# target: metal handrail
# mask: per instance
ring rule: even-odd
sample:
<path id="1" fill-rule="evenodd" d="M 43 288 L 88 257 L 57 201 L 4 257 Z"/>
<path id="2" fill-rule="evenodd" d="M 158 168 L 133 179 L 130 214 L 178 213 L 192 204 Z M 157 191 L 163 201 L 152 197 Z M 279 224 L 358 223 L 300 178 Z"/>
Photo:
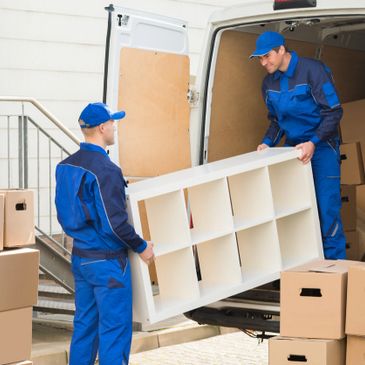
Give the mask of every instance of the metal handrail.
<path id="1" fill-rule="evenodd" d="M 51 113 L 44 107 L 35 99 L 30 97 L 22 97 L 4 96 L 0 96 L 0 102 L 16 102 L 29 103 L 33 105 L 35 107 L 44 115 L 58 128 L 64 133 L 74 142 L 78 145 L 80 145 L 80 140 L 60 121 Z"/>
<path id="2" fill-rule="evenodd" d="M 20 188 L 28 188 L 29 153 L 28 148 L 29 134 L 28 127 L 32 125 L 32 130 L 36 130 L 36 154 L 34 158 L 37 164 L 36 181 L 36 188 L 38 196 L 37 204 L 38 208 L 38 224 L 35 225 L 36 235 L 35 247 L 40 250 L 40 271 L 44 272 L 49 277 L 65 288 L 72 296 L 74 292 L 74 284 L 71 269 L 71 253 L 66 247 L 65 234 L 63 230 L 56 236 L 60 236 L 60 243 L 53 234 L 52 223 L 52 210 L 53 206 L 52 195 L 52 147 L 56 146 L 61 153 L 55 157 L 62 159 L 64 155 L 70 155 L 70 149 L 66 148 L 44 128 L 29 116 L 29 112 L 25 113 L 25 104 L 28 103 L 35 107 L 55 128 L 63 133 L 64 137 L 70 140 L 78 146 L 80 145 L 79 139 L 61 122 L 35 99 L 28 97 L 12 97 L 0 96 L 0 102 L 13 102 L 21 105 L 21 112 L 2 115 L 1 113 L 0 117 L 5 117 L 8 141 L 7 145 L 8 171 L 8 186 L 10 189 L 10 133 L 11 119 L 17 118 L 18 144 L 18 175 Z M 49 176 L 48 180 L 49 200 L 49 233 L 45 232 L 40 226 L 40 136 L 48 141 L 48 166 Z"/>

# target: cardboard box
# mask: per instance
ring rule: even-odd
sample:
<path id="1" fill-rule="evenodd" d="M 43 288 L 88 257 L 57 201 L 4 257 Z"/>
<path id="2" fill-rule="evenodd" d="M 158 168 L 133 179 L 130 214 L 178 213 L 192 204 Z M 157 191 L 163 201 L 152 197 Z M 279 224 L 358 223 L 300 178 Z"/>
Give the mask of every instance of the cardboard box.
<path id="1" fill-rule="evenodd" d="M 340 146 L 341 160 L 341 184 L 352 185 L 359 185 L 365 183 L 365 178 L 363 161 L 360 143 L 356 141 L 356 143 L 343 144 Z"/>
<path id="2" fill-rule="evenodd" d="M 308 365 L 345 365 L 346 349 L 345 351 L 346 343 L 345 339 L 341 340 L 336 340 L 291 338 L 278 336 L 270 339 L 269 342 L 269 365 L 299 364 L 304 363 Z"/>
<path id="3" fill-rule="evenodd" d="M 351 365 L 365 365 L 365 337 L 349 336 L 347 338 L 346 362 L 346 364 Z"/>
<path id="4" fill-rule="evenodd" d="M 365 124 L 363 123 L 364 117 L 365 103 L 365 99 L 364 99 L 342 104 L 344 112 L 343 117 L 340 124 L 341 132 L 342 139 L 344 143 L 360 142 L 361 146 L 362 154 L 363 161 L 365 161 Z"/>
<path id="5" fill-rule="evenodd" d="M 356 221 L 357 217 L 356 210 L 356 185 L 341 185 L 341 199 L 342 203 L 341 214 L 342 219 L 343 227 L 345 231 L 351 231 L 356 230 Z"/>
<path id="6" fill-rule="evenodd" d="M 360 260 L 359 241 L 359 235 L 357 231 L 353 231 L 347 231 L 345 232 L 346 242 L 346 258 L 349 260 L 356 260 L 354 261 Z"/>
<path id="7" fill-rule="evenodd" d="M 32 337 L 32 307 L 25 308 L 1 312 L 0 313 L 0 364 L 6 364 L 23 361 L 31 357 Z"/>
<path id="8" fill-rule="evenodd" d="M 359 261 L 365 261 L 365 231 L 364 227 L 361 227 L 357 229 L 359 237 Z"/>
<path id="9" fill-rule="evenodd" d="M 361 336 L 365 336 L 365 263 L 359 263 L 349 269 L 348 278 L 347 304 L 346 329 L 346 334 L 351 335 Z"/>
<path id="10" fill-rule="evenodd" d="M 36 243 L 35 242 L 34 223 L 34 193 L 30 190 L 0 190 L 0 194 L 5 194 L 5 211 L 4 234 L 4 247 L 19 247 Z"/>
<path id="11" fill-rule="evenodd" d="M 38 277 L 39 263 L 39 251 L 33 249 L 23 248 L 21 249 L 4 251 L 0 252 L 0 312 L 19 308 L 30 307 L 37 303 L 38 287 L 39 275 Z"/>
<path id="12" fill-rule="evenodd" d="M 3 250 L 4 242 L 4 225 L 5 215 L 4 217 L 5 211 L 5 198 L 4 194 L 0 194 L 0 251 Z"/>
<path id="13" fill-rule="evenodd" d="M 358 185 L 360 186 L 356 186 L 356 206 L 357 208 L 362 210 L 365 214 L 365 185 Z"/>
<path id="14" fill-rule="evenodd" d="M 288 337 L 298 337 L 324 339 L 340 339 L 345 337 L 345 321 L 347 278 L 348 267 L 354 265 L 356 262 L 349 261 L 321 260 L 316 260 L 306 265 L 300 266 L 281 273 L 281 292 L 280 315 L 280 335 Z"/>

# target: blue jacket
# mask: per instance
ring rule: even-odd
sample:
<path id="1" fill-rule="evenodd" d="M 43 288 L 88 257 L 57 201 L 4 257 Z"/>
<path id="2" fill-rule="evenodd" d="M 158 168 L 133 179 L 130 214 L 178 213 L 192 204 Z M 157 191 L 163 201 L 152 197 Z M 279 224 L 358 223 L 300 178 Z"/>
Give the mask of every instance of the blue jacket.
<path id="1" fill-rule="evenodd" d="M 88 143 L 81 143 L 80 150 L 58 164 L 56 170 L 56 194 L 55 199 L 58 220 L 65 232 L 74 239 L 75 247 L 88 250 L 104 250 L 111 251 L 129 248 L 138 253 L 142 252 L 148 244 L 137 235 L 134 229 L 128 222 L 128 215 L 126 209 L 125 187 L 127 186 L 123 177 L 121 169 L 111 161 L 107 153 L 102 147 Z"/>
<path id="2" fill-rule="evenodd" d="M 322 62 L 313 59 L 298 57 L 295 52 L 291 52 L 292 57 L 287 72 L 277 71 L 273 74 L 268 74 L 263 81 L 262 93 L 269 112 L 268 117 L 271 123 L 262 142 L 274 147 L 285 134 L 287 144 L 292 145 L 310 141 L 316 144 L 320 142 L 338 138 L 338 127 L 343 113 L 330 71 Z"/>

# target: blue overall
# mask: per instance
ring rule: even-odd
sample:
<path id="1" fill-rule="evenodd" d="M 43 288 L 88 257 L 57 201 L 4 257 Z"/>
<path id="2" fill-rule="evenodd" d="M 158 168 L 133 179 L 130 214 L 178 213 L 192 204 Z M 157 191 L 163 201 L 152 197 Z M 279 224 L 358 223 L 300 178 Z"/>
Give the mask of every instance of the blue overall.
<path id="1" fill-rule="evenodd" d="M 346 257 L 346 243 L 340 213 L 341 205 L 340 182 L 339 124 L 343 113 L 330 70 L 321 62 L 313 59 L 298 57 L 295 52 L 291 52 L 291 58 L 287 72 L 277 71 L 273 74 L 268 74 L 263 81 L 262 90 L 263 96 L 268 109 L 268 117 L 271 122 L 262 142 L 270 146 L 276 146 L 284 135 L 286 139 L 285 146 L 291 146 L 310 141 L 316 145 L 314 156 L 311 161 L 320 221 L 324 253 L 326 259 L 342 259 Z"/>
<path id="2" fill-rule="evenodd" d="M 130 267 L 128 259 L 128 248 L 140 254 L 148 244 L 137 235 L 133 228 L 128 222 L 125 199 L 125 182 L 120 168 L 112 163 L 103 147 L 87 143 L 82 143 L 79 151 L 67 158 L 58 165 L 56 171 L 56 195 L 55 199 L 58 219 L 65 232 L 74 239 L 72 261 L 72 266 L 75 282 L 75 298 L 76 310 L 74 320 L 74 329 L 70 352 L 70 365 L 93 365 L 98 351 L 100 365 L 128 365 L 132 333 L 132 296 Z"/>

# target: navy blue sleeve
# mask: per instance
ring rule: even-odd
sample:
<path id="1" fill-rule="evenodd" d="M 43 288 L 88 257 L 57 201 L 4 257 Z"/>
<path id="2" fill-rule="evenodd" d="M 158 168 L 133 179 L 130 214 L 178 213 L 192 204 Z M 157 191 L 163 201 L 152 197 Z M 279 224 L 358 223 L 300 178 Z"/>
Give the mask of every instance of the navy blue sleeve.
<path id="1" fill-rule="evenodd" d="M 262 141 L 262 143 L 263 143 L 271 147 L 272 147 L 278 144 L 282 137 L 284 132 L 283 131 L 280 127 L 278 123 L 277 117 L 274 109 L 268 97 L 266 84 L 264 79 L 264 81 L 262 85 L 262 94 L 266 105 L 268 110 L 268 118 L 270 122 L 269 128 L 268 128 Z"/>
<path id="2" fill-rule="evenodd" d="M 128 214 L 126 209 L 125 186 L 125 182 L 121 170 L 115 166 L 115 168 L 108 167 L 101 176 L 98 176 L 98 188 L 100 192 L 106 215 L 114 235 L 134 251 L 140 253 L 144 251 L 147 246 L 146 241 L 141 238 L 135 231 L 128 221 Z"/>
<path id="3" fill-rule="evenodd" d="M 312 94 L 315 101 L 320 107 L 321 122 L 316 131 L 316 135 L 310 140 L 315 144 L 321 141 L 325 141 L 335 137 L 338 135 L 339 124 L 343 114 L 343 110 L 340 103 L 334 83 L 331 72 L 323 63 L 315 62 L 309 70 L 309 79 L 312 90 Z"/>

